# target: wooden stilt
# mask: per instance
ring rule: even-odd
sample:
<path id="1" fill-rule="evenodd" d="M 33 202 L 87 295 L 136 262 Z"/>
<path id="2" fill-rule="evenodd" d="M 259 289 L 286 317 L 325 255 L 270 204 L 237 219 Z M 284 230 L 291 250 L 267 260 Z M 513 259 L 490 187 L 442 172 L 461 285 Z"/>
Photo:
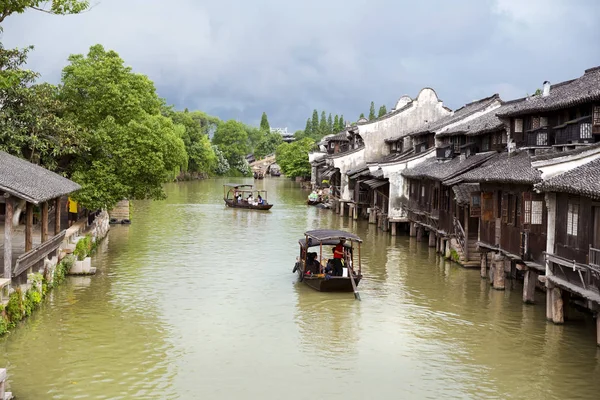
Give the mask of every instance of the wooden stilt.
<path id="1" fill-rule="evenodd" d="M 41 206 L 41 243 L 47 242 L 48 238 L 48 202 L 43 202 Z"/>
<path id="2" fill-rule="evenodd" d="M 345 215 L 345 204 L 344 202 L 340 202 L 340 217 L 344 217 Z"/>
<path id="3" fill-rule="evenodd" d="M 494 257 L 494 271 L 493 288 L 496 290 L 505 290 L 505 268 L 504 270 L 505 257 L 497 253 Z"/>
<path id="4" fill-rule="evenodd" d="M 12 223 L 14 207 L 14 200 L 9 194 L 4 194 L 5 200 L 5 221 L 4 244 L 4 279 L 11 279 L 12 277 Z"/>
<path id="5" fill-rule="evenodd" d="M 26 252 L 32 249 L 33 233 L 33 204 L 28 202 L 26 204 L 26 216 L 25 239 L 25 250 Z"/>
<path id="6" fill-rule="evenodd" d="M 596 315 L 596 319 L 597 337 L 597 345 L 600 346 L 600 315 L 598 314 Z"/>
<path id="7" fill-rule="evenodd" d="M 564 304 L 562 296 L 562 290 L 556 287 L 551 290 L 552 302 L 552 321 L 556 324 L 564 324 Z"/>
<path id="8" fill-rule="evenodd" d="M 546 281 L 546 319 L 550 321 L 553 319 L 552 316 L 553 301 L 552 290 L 554 289 L 554 285 L 548 281 Z"/>
<path id="9" fill-rule="evenodd" d="M 353 218 L 354 220 L 358 220 L 359 212 L 359 208 L 358 204 L 355 204 L 353 210 Z"/>
<path id="10" fill-rule="evenodd" d="M 417 227 L 417 239 L 416 237 L 417 242 L 421 242 L 423 239 L 423 235 L 424 229 L 421 227 Z"/>
<path id="11" fill-rule="evenodd" d="M 480 255 L 480 275 L 482 279 L 488 278 L 487 277 L 487 272 L 488 274 L 487 267 L 488 269 L 487 260 L 487 253 L 482 252 Z"/>
<path id="12" fill-rule="evenodd" d="M 397 236 L 397 223 L 395 222 L 390 222 L 391 226 L 391 236 Z"/>
<path id="13" fill-rule="evenodd" d="M 429 231 L 429 241 L 428 246 L 431 247 L 435 247 L 436 245 L 436 235 L 433 231 Z"/>
<path id="14" fill-rule="evenodd" d="M 523 290 L 523 302 L 530 304 L 533 304 L 535 299 L 535 294 L 536 282 L 538 278 L 538 274 L 536 270 L 528 269 L 525 274 Z"/>
<path id="15" fill-rule="evenodd" d="M 417 226 L 414 222 L 410 222 L 410 234 L 409 232 L 410 237 L 416 237 L 417 235 Z"/>

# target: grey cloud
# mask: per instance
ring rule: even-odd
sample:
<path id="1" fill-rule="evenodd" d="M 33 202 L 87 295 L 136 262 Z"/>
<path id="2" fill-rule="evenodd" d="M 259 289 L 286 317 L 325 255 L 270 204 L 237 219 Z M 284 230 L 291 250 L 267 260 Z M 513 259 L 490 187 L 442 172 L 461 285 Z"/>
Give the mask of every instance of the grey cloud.
<path id="1" fill-rule="evenodd" d="M 371 100 L 391 108 L 402 94 L 415 96 L 423 86 L 433 87 L 449 108 L 456 108 L 467 102 L 499 92 L 505 100 L 531 93 L 546 79 L 556 82 L 577 77 L 587 68 L 598 63 L 598 51 L 600 3 L 593 0 L 465 0 L 459 1 L 307 0 L 296 2 L 279 0 L 177 1 L 168 2 L 153 0 L 103 0 L 91 11 L 79 16 L 55 17 L 33 12 L 11 17 L 4 24 L 3 42 L 7 46 L 36 45 L 28 66 L 42 73 L 44 80 L 58 82 L 69 53 L 86 53 L 91 45 L 99 43 L 118 52 L 128 65 L 154 80 L 160 95 L 179 108 L 197 108 L 225 119 L 236 118 L 257 125 L 262 111 L 266 111 L 272 126 L 287 126 L 289 130 L 301 129 L 314 108 L 355 118 L 362 112 L 367 112 Z"/>

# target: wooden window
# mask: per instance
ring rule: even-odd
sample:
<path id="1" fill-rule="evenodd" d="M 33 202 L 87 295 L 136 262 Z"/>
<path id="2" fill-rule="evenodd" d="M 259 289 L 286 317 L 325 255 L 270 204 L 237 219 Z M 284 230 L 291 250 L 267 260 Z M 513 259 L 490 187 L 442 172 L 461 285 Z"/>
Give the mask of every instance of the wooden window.
<path id="1" fill-rule="evenodd" d="M 500 136 L 501 136 L 501 142 L 502 144 L 506 144 L 508 140 L 508 136 L 506 132 L 502 132 Z"/>
<path id="2" fill-rule="evenodd" d="M 537 134 L 536 141 L 536 145 L 541 146 L 547 146 L 548 144 L 548 136 L 547 132 L 541 132 Z"/>
<path id="3" fill-rule="evenodd" d="M 540 126 L 540 117 L 533 117 L 532 120 L 532 129 L 538 129 Z"/>
<path id="4" fill-rule="evenodd" d="M 489 136 L 488 137 L 487 135 L 483 137 L 481 143 L 481 150 L 484 151 L 489 151 L 490 147 L 490 143 Z"/>
<path id="5" fill-rule="evenodd" d="M 421 186 L 421 197 L 424 197 L 425 195 L 425 187 L 423 186 Z"/>
<path id="6" fill-rule="evenodd" d="M 580 139 L 591 139 L 592 137 L 592 124 L 590 123 L 582 123 L 580 126 Z"/>
<path id="7" fill-rule="evenodd" d="M 540 117 L 540 123 L 539 121 L 540 127 L 547 127 L 548 125 L 548 118 L 546 117 Z"/>
<path id="8" fill-rule="evenodd" d="M 543 222 L 543 200 L 533 200 L 533 193 L 527 192 L 523 194 L 523 204 L 522 225 L 541 225 Z"/>
<path id="9" fill-rule="evenodd" d="M 508 194 L 504 193 L 501 198 L 501 215 L 502 223 L 508 224 L 508 208 L 509 210 L 508 203 Z"/>
<path id="10" fill-rule="evenodd" d="M 481 213 L 481 194 L 479 193 L 472 193 L 470 199 L 470 216 L 473 217 L 480 217 Z"/>
<path id="11" fill-rule="evenodd" d="M 600 127 L 600 106 L 594 106 L 593 109 L 593 123 L 594 127 Z"/>
<path id="12" fill-rule="evenodd" d="M 436 187 L 433 192 L 433 209 L 436 210 L 439 208 L 439 189 Z"/>
<path id="13" fill-rule="evenodd" d="M 515 225 L 516 209 L 515 196 L 512 194 L 508 194 L 507 197 L 507 212 L 508 214 L 507 219 L 507 223 L 511 225 Z"/>
<path id="14" fill-rule="evenodd" d="M 571 236 L 577 236 L 578 225 L 579 215 L 579 204 L 570 202 L 568 203 L 567 224 L 567 234 Z"/>
<path id="15" fill-rule="evenodd" d="M 481 194 L 482 206 L 482 219 L 485 221 L 492 221 L 494 216 L 494 196 L 493 192 L 484 192 Z"/>
<path id="16" fill-rule="evenodd" d="M 522 133 L 523 131 L 523 119 L 515 119 L 514 122 L 514 132 L 517 133 Z"/>

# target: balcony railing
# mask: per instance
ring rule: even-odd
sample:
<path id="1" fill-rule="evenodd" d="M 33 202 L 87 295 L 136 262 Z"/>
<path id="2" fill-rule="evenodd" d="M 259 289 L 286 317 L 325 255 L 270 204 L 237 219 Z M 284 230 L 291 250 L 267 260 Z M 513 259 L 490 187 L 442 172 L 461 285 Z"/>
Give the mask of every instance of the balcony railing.
<path id="1" fill-rule="evenodd" d="M 556 135 L 556 144 L 566 144 L 592 141 L 593 138 L 592 133 L 592 123 L 591 116 L 588 116 L 580 118 L 565 123 L 554 128 Z"/>
<path id="2" fill-rule="evenodd" d="M 553 144 L 554 134 L 553 130 L 547 127 L 543 127 L 533 130 L 526 132 L 526 147 L 541 147 L 550 146 Z"/>
<path id="3" fill-rule="evenodd" d="M 594 267 L 599 268 L 600 268 L 600 249 L 595 249 L 590 246 L 589 253 L 589 264 Z"/>

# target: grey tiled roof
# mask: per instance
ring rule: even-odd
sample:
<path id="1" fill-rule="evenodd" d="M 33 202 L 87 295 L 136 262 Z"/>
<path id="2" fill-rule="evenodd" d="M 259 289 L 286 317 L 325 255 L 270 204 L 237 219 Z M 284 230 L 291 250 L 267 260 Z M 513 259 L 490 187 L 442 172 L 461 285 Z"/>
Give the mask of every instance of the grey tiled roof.
<path id="1" fill-rule="evenodd" d="M 477 112 L 484 110 L 496 101 L 500 101 L 500 97 L 497 93 L 492 96 L 469 103 L 458 109 L 453 114 L 441 118 L 427 125 L 421 127 L 407 134 L 410 136 L 418 135 L 439 130 L 445 126 L 459 121 Z M 387 139 L 388 142 L 397 140 L 408 135 L 405 134 Z"/>
<path id="2" fill-rule="evenodd" d="M 456 202 L 460 205 L 466 205 L 470 204 L 471 193 L 480 191 L 480 187 L 478 183 L 464 183 L 452 186 L 453 191 L 455 195 Z"/>
<path id="3" fill-rule="evenodd" d="M 504 109 L 500 115 L 502 117 L 514 116 L 538 112 L 551 111 L 593 101 L 600 100 L 600 66 L 586 70 L 584 75 L 579 78 L 549 86 L 551 87 L 548 96 L 536 95 L 527 98 L 522 101 L 513 103 L 510 107 Z"/>
<path id="4" fill-rule="evenodd" d="M 348 140 L 346 131 L 343 131 L 329 138 L 328 139 L 329 142 L 334 141 L 344 141 L 346 142 L 350 140 Z"/>
<path id="5" fill-rule="evenodd" d="M 563 192 L 577 195 L 581 195 L 595 199 L 600 199 L 600 159 L 596 159 L 576 168 L 553 177 L 536 185 L 535 188 L 543 192 Z"/>
<path id="6" fill-rule="evenodd" d="M 492 182 L 503 183 L 531 184 L 541 182 L 541 173 L 536 169 L 531 166 L 531 159 L 528 153 L 524 151 L 518 151 L 513 153 L 504 152 L 498 153 L 482 165 L 464 174 L 459 176 L 451 182 L 445 182 L 445 184 L 454 184 L 459 182 L 474 183 Z"/>
<path id="7" fill-rule="evenodd" d="M 407 169 L 401 173 L 405 177 L 415 179 L 430 179 L 443 181 L 465 172 L 479 165 L 494 156 L 497 153 L 491 152 L 475 154 L 463 160 L 459 157 L 456 157 L 449 161 L 439 161 L 434 158 L 427 160 L 413 168 Z"/>
<path id="8" fill-rule="evenodd" d="M 53 199 L 80 189 L 80 185 L 51 171 L 22 159 L 16 157 L 4 152 L 0 151 L 0 190 L 8 193 L 32 203 L 37 204 L 48 200 Z"/>
<path id="9" fill-rule="evenodd" d="M 476 136 L 505 129 L 502 121 L 495 115 L 502 110 L 506 106 L 502 106 L 481 116 L 456 126 L 438 134 L 437 137 L 455 136 L 456 135 L 463 134 L 469 136 Z"/>
<path id="10" fill-rule="evenodd" d="M 570 156 L 579 154 L 583 153 L 587 151 L 596 149 L 600 147 L 600 142 L 584 146 L 579 146 L 573 150 L 563 151 L 553 151 L 539 155 L 532 156 L 531 159 L 532 162 L 552 159 L 554 158 Z"/>

